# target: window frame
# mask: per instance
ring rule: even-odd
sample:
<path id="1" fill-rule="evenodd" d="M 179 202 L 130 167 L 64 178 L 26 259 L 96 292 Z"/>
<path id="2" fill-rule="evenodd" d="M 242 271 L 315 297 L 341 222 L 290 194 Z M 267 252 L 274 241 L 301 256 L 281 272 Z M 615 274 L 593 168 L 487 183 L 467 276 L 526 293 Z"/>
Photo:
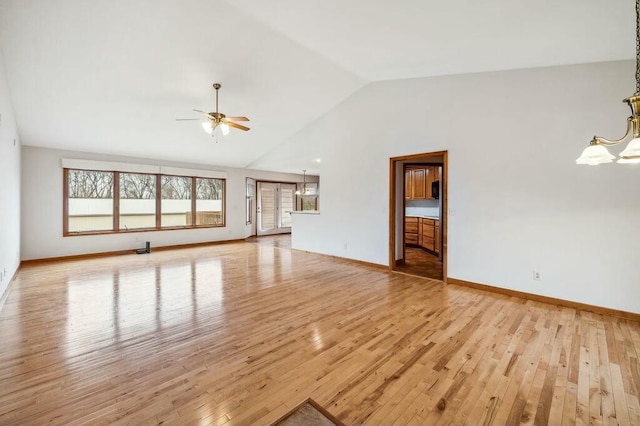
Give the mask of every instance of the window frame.
<path id="1" fill-rule="evenodd" d="M 63 170 L 63 237 L 94 235 L 120 234 L 177 230 L 194 229 L 222 228 L 226 227 L 226 178 L 187 175 L 164 173 L 156 173 L 110 170 L 96 170 L 66 167 Z M 69 232 L 69 170 L 76 170 L 113 173 L 113 229 L 109 230 L 87 231 Z M 155 227 L 128 229 L 119 229 L 120 215 L 120 173 L 154 175 L 156 182 L 156 208 L 155 212 L 156 216 Z M 187 178 L 191 179 L 191 223 L 183 226 L 170 226 L 162 227 L 161 223 L 162 207 L 161 184 L 162 176 L 171 176 Z M 221 224 L 196 224 L 196 187 L 197 179 L 214 179 L 222 182 L 222 193 L 221 197 L 222 205 Z"/>

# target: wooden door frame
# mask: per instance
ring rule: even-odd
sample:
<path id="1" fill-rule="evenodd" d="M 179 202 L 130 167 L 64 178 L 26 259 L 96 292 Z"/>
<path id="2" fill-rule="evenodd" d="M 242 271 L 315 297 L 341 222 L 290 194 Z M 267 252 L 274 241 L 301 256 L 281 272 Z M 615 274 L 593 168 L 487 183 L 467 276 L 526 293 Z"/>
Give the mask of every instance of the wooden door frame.
<path id="1" fill-rule="evenodd" d="M 400 195 L 396 190 L 397 183 L 396 176 L 396 170 L 397 164 L 403 164 L 402 171 L 403 169 L 402 177 L 404 181 L 404 162 L 419 161 L 427 161 L 435 157 L 442 157 L 441 192 L 440 197 L 442 201 L 441 216 L 441 229 L 443 273 L 443 282 L 447 283 L 448 242 L 448 151 L 438 151 L 425 153 L 408 155 L 390 158 L 389 181 L 390 196 L 389 199 L 389 270 L 395 270 L 397 265 L 396 256 L 396 205 L 397 197 L 400 196 L 402 200 L 402 206 L 403 212 L 406 207 L 406 201 L 404 192 L 405 186 L 403 181 L 402 189 Z M 402 234 L 404 234 L 404 220 L 402 226 Z"/>

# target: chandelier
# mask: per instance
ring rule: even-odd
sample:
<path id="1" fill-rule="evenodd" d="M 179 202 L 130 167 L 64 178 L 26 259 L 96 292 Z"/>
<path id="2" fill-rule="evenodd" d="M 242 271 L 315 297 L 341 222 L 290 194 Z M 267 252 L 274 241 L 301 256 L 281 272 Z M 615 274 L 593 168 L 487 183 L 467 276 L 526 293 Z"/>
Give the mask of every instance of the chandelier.
<path id="1" fill-rule="evenodd" d="M 594 136 L 587 148 L 585 148 L 580 157 L 576 161 L 577 164 L 597 165 L 612 162 L 615 156 L 609 153 L 607 147 L 617 145 L 627 140 L 630 136 L 632 137 L 627 146 L 619 155 L 618 163 L 640 163 L 640 57 L 640 0 L 636 0 L 636 4 L 635 8 L 636 14 L 636 92 L 631 96 L 622 101 L 628 104 L 631 109 L 632 114 L 627 120 L 627 130 L 625 135 L 621 138 L 617 140 L 611 140 L 598 136 Z"/>
<path id="2" fill-rule="evenodd" d="M 303 170 L 303 183 L 302 190 L 299 189 L 294 193 L 299 196 L 304 197 L 315 195 L 314 190 L 313 192 L 311 188 L 307 187 L 306 178 L 306 170 L 307 169 Z"/>

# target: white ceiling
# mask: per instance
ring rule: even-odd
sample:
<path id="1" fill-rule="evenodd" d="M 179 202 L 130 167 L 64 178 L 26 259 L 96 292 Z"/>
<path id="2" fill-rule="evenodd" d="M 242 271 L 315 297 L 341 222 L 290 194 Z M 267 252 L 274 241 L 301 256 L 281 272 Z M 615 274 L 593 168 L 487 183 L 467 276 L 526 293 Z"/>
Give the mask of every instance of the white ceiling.
<path id="1" fill-rule="evenodd" d="M 635 49 L 633 0 L 404 0 L 392 3 L 380 0 L 91 0 L 0 0 L 0 42 L 22 143 L 28 145 L 280 171 L 320 173 L 317 146 L 291 146 L 286 140 L 371 81 L 634 58 Z M 198 117 L 191 109 L 213 110 L 213 82 L 221 82 L 220 110 L 228 115 L 250 116 L 251 132 L 234 131 L 217 142 L 204 133 L 197 122 L 175 122 L 175 118 Z"/>

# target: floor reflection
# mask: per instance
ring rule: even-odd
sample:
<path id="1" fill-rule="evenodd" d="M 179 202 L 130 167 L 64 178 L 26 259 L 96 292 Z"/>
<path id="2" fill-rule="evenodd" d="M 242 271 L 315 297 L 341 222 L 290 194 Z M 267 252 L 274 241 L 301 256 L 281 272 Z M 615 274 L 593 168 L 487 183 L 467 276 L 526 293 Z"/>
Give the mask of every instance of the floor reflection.
<path id="1" fill-rule="evenodd" d="M 77 261 L 28 266 L 20 270 L 20 279 L 0 314 L 0 370 L 1 374 L 0 399 L 20 395 L 5 412 L 0 409 L 0 424 L 107 424 L 191 424 L 228 421 L 250 407 L 259 409 L 266 392 L 272 394 L 273 387 L 292 382 L 278 379 L 302 363 L 331 348 L 350 354 L 353 343 L 347 336 L 377 335 L 399 325 L 398 319 L 412 319 L 432 309 L 433 295 L 418 295 L 429 288 L 404 275 L 388 273 L 348 261 L 281 248 L 290 243 L 290 236 L 277 236 L 249 244 L 242 242 Z M 336 364 L 326 365 L 326 372 L 332 371 Z M 394 306 L 401 312 L 386 312 Z M 250 418 L 239 423 L 252 424 Z M 375 321 L 385 325 L 378 329 Z M 397 329 L 399 335 L 409 331 Z"/>
<path id="2" fill-rule="evenodd" d="M 66 356 L 72 357 L 141 335 L 161 332 L 188 322 L 197 322 L 201 316 L 210 317 L 214 315 L 218 321 L 224 321 L 224 311 L 222 305 L 224 297 L 222 260 L 218 258 L 200 260 L 194 260 L 184 263 L 165 263 L 123 268 L 107 273 L 99 273 L 92 277 L 69 277 L 66 281 L 66 319 L 65 348 Z M 87 275 L 86 271 L 78 275 Z"/>

